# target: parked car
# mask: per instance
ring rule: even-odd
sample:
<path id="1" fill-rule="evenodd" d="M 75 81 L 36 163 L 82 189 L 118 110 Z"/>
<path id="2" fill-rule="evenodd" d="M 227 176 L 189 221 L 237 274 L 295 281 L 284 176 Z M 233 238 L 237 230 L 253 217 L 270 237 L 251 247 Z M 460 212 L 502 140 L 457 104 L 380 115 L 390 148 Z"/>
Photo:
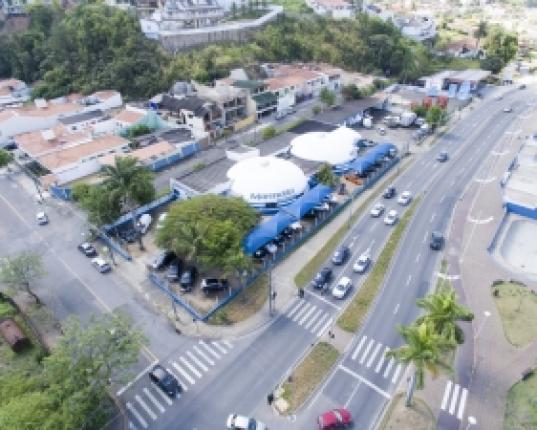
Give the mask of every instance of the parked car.
<path id="1" fill-rule="evenodd" d="M 318 430 L 335 430 L 352 426 L 352 416 L 350 411 L 346 409 L 342 408 L 338 408 L 326 412 L 319 416 L 317 421 L 318 425 Z"/>
<path id="2" fill-rule="evenodd" d="M 400 205 L 404 206 L 408 205 L 411 201 L 412 199 L 412 195 L 410 191 L 404 191 L 399 197 L 397 201 Z"/>
<path id="3" fill-rule="evenodd" d="M 383 127 L 378 127 L 377 130 L 380 135 L 386 135 L 386 129 Z"/>
<path id="4" fill-rule="evenodd" d="M 513 108 L 508 106 L 503 108 L 503 112 L 507 113 L 511 113 L 513 110 Z"/>
<path id="5" fill-rule="evenodd" d="M 229 284 L 227 279 L 209 278 L 203 278 L 201 282 L 201 288 L 203 292 L 207 295 L 211 292 L 223 291 L 229 288 Z"/>
<path id="6" fill-rule="evenodd" d="M 437 155 L 436 160 L 440 162 L 444 162 L 448 160 L 449 156 L 447 151 L 442 151 Z"/>
<path id="7" fill-rule="evenodd" d="M 526 84 L 522 84 L 517 87 L 521 90 L 526 89 L 527 85 L 526 87 Z"/>
<path id="8" fill-rule="evenodd" d="M 278 234 L 273 238 L 273 242 L 278 246 L 282 245 L 285 242 L 286 238 L 283 234 Z"/>
<path id="9" fill-rule="evenodd" d="M 276 112 L 275 118 L 276 120 L 280 120 L 284 118 L 287 114 L 287 111 L 280 111 Z"/>
<path id="10" fill-rule="evenodd" d="M 444 242 L 444 237 L 442 233 L 440 232 L 434 231 L 431 233 L 430 248 L 433 250 L 440 250 L 443 248 Z"/>
<path id="11" fill-rule="evenodd" d="M 174 252 L 172 251 L 166 250 L 160 252 L 151 264 L 151 268 L 154 270 L 162 270 L 172 262 L 176 256 Z"/>
<path id="12" fill-rule="evenodd" d="M 132 228 L 127 228 L 121 231 L 120 230 L 119 236 L 128 243 L 134 243 L 138 238 L 139 233 L 133 228 L 131 227 Z"/>
<path id="13" fill-rule="evenodd" d="M 323 202 L 316 205 L 313 209 L 318 212 L 325 212 L 330 210 L 330 207 L 328 203 L 327 202 Z"/>
<path id="14" fill-rule="evenodd" d="M 169 372 L 165 368 L 158 364 L 151 369 L 149 373 L 149 377 L 150 381 L 156 385 L 160 389 L 170 397 L 174 397 L 182 391 L 182 388 L 178 380 Z"/>
<path id="15" fill-rule="evenodd" d="M 260 248 L 253 253 L 253 257 L 257 259 L 262 259 L 266 256 L 268 251 L 263 247 L 261 248 Z"/>
<path id="16" fill-rule="evenodd" d="M 142 214 L 139 218 L 137 224 L 139 230 L 141 234 L 145 234 L 149 228 L 152 222 L 152 216 L 149 214 Z"/>
<path id="17" fill-rule="evenodd" d="M 157 223 L 156 229 L 159 230 L 163 228 L 165 221 L 168 215 L 167 211 L 163 213 L 161 213 L 158 218 Z"/>
<path id="18" fill-rule="evenodd" d="M 180 278 L 179 282 L 182 290 L 187 291 L 191 291 L 194 287 L 198 272 L 195 266 L 188 266 L 183 272 L 180 277 Z"/>
<path id="19" fill-rule="evenodd" d="M 390 210 L 387 214 L 384 219 L 384 223 L 387 225 L 392 225 L 396 223 L 398 219 L 398 214 L 396 210 Z"/>
<path id="20" fill-rule="evenodd" d="M 85 255 L 88 257 L 95 257 L 97 256 L 97 252 L 95 248 L 91 244 L 87 242 L 82 242 L 84 243 L 79 244 L 77 248 Z"/>
<path id="21" fill-rule="evenodd" d="M 370 214 L 372 217 L 376 218 L 381 216 L 385 209 L 384 205 L 380 203 L 378 203 L 371 209 Z"/>
<path id="22" fill-rule="evenodd" d="M 335 251 L 332 257 L 332 263 L 335 265 L 341 265 L 345 263 L 350 254 L 350 249 L 346 246 L 339 246 Z"/>
<path id="23" fill-rule="evenodd" d="M 396 188 L 392 186 L 390 186 L 384 191 L 383 196 L 385 199 L 389 199 L 393 198 L 396 194 Z"/>
<path id="24" fill-rule="evenodd" d="M 371 263 L 371 259 L 368 253 L 362 253 L 364 254 L 360 255 L 353 266 L 353 271 L 357 273 L 364 273 L 368 268 Z"/>
<path id="25" fill-rule="evenodd" d="M 236 414 L 232 414 L 227 417 L 226 425 L 228 430 L 267 430 L 267 426 L 263 423 L 254 419 L 255 418 L 250 418 L 240 415 Z"/>
<path id="26" fill-rule="evenodd" d="M 180 259 L 176 257 L 170 262 L 167 275 L 167 279 L 170 281 L 175 282 L 179 281 L 179 278 L 181 273 L 182 267 L 182 263 Z"/>
<path id="27" fill-rule="evenodd" d="M 92 263 L 93 267 L 101 273 L 107 273 L 111 271 L 112 269 L 110 265 L 103 258 L 99 257 L 96 257 L 92 259 Z"/>
<path id="28" fill-rule="evenodd" d="M 270 253 L 270 254 L 274 254 L 277 252 L 278 248 L 276 244 L 272 241 L 270 242 L 268 242 L 265 246 L 266 251 Z"/>
<path id="29" fill-rule="evenodd" d="M 40 225 L 45 225 L 49 223 L 48 217 L 45 212 L 41 211 L 36 214 L 36 220 L 39 226 Z"/>
<path id="30" fill-rule="evenodd" d="M 332 290 L 332 296 L 337 299 L 342 299 L 345 297 L 352 286 L 352 282 L 350 278 L 345 276 L 341 278 L 340 279 L 336 285 Z"/>
<path id="31" fill-rule="evenodd" d="M 317 289 L 321 289 L 325 287 L 330 281 L 332 278 L 332 269 L 328 267 L 324 267 L 317 273 L 311 282 L 312 287 Z"/>

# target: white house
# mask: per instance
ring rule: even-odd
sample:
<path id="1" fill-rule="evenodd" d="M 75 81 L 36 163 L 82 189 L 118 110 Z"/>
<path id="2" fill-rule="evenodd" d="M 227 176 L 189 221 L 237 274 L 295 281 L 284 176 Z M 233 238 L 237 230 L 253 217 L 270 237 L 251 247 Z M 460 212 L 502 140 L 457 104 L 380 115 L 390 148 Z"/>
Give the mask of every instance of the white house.
<path id="1" fill-rule="evenodd" d="M 327 16 L 337 19 L 345 18 L 349 18 L 353 17 L 356 13 L 356 11 L 352 4 L 344 0 L 306 0 L 307 5 L 314 10 L 314 12 L 320 15 Z"/>
<path id="2" fill-rule="evenodd" d="M 5 79 L 0 81 L 0 106 L 4 106 L 9 105 L 18 104 L 26 102 L 30 97 L 30 90 L 24 82 L 17 79 Z"/>

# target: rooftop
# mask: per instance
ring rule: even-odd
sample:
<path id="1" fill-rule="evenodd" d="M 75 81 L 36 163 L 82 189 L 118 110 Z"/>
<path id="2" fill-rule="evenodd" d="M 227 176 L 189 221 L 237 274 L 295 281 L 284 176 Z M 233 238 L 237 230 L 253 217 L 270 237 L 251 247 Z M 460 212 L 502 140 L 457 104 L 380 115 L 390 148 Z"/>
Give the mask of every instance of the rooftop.
<path id="1" fill-rule="evenodd" d="M 517 156 L 517 167 L 512 171 L 511 176 L 505 187 L 505 200 L 525 206 L 532 209 L 537 207 L 537 142 L 527 142 L 522 148 Z"/>
<path id="2" fill-rule="evenodd" d="M 164 94 L 161 101 L 160 106 L 165 109 L 175 111 L 183 109 L 199 114 L 203 112 L 205 106 L 208 102 L 196 96 L 190 96 L 174 97 Z"/>
<path id="3" fill-rule="evenodd" d="M 136 110 L 125 108 L 113 117 L 114 120 L 120 122 L 124 123 L 133 124 L 141 120 L 147 113 Z"/>
<path id="4" fill-rule="evenodd" d="M 113 165 L 116 157 L 127 157 L 125 156 L 133 157 L 137 159 L 142 162 L 150 160 L 154 160 L 168 155 L 177 149 L 172 145 L 167 142 L 157 142 L 157 143 L 138 149 L 128 153 L 109 154 L 101 158 L 101 164 Z"/>
<path id="5" fill-rule="evenodd" d="M 62 124 L 51 129 L 26 133 L 15 136 L 14 140 L 18 144 L 19 148 L 32 157 L 37 157 L 46 153 L 58 151 L 67 146 L 71 146 L 86 142 L 91 140 L 91 134 L 86 131 L 71 132 Z"/>
<path id="6" fill-rule="evenodd" d="M 84 112 L 59 119 L 60 122 L 65 125 L 70 125 L 75 124 L 80 122 L 89 121 L 93 119 L 98 119 L 103 117 L 104 113 L 100 110 Z"/>

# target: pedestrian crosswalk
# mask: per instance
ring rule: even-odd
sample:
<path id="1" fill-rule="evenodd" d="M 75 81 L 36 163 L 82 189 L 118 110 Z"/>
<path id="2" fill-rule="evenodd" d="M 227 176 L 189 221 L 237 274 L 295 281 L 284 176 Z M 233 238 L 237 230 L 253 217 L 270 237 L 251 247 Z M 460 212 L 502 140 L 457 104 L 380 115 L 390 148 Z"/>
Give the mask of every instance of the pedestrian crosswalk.
<path id="1" fill-rule="evenodd" d="M 452 381 L 448 380 L 445 387 L 444 392 L 442 399 L 441 406 L 441 410 L 445 411 L 451 415 L 456 416 L 459 420 L 463 419 L 468 393 L 467 388 L 462 387 L 458 384 L 456 384 Z"/>
<path id="2" fill-rule="evenodd" d="M 217 365 L 218 360 L 220 360 L 232 350 L 233 344 L 226 340 L 217 341 L 205 340 L 199 340 L 192 348 L 175 357 L 171 357 L 168 361 L 162 364 L 165 369 L 177 378 L 184 391 L 175 399 L 171 399 L 157 387 L 144 379 L 147 383 L 136 384 L 137 391 L 125 404 L 130 417 L 128 425 L 130 430 L 149 429 L 152 423 L 156 421 L 160 415 L 165 413 L 168 407 L 172 406 L 174 402 L 187 392 Z"/>
<path id="3" fill-rule="evenodd" d="M 358 342 L 352 351 L 350 359 L 366 369 L 371 369 L 377 374 L 381 374 L 383 378 L 389 380 L 392 384 L 396 384 L 404 372 L 404 365 L 395 361 L 394 357 L 387 358 L 386 353 L 391 349 L 376 340 L 363 335 Z"/>
<path id="4" fill-rule="evenodd" d="M 328 329 L 334 321 L 330 314 L 309 301 L 302 299 L 298 299 L 291 305 L 289 310 L 286 312 L 285 316 L 305 329 L 320 338 Z"/>

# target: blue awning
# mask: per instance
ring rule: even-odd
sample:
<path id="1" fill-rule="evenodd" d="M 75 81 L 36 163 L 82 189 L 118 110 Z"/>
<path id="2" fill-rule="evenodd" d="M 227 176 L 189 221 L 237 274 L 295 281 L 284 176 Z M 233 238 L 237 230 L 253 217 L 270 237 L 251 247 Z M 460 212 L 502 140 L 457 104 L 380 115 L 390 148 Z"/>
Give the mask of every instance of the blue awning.
<path id="1" fill-rule="evenodd" d="M 300 219 L 318 204 L 322 202 L 331 192 L 331 188 L 323 184 L 318 184 L 294 202 L 285 207 L 281 208 L 281 211 L 293 216 L 295 221 Z"/>

